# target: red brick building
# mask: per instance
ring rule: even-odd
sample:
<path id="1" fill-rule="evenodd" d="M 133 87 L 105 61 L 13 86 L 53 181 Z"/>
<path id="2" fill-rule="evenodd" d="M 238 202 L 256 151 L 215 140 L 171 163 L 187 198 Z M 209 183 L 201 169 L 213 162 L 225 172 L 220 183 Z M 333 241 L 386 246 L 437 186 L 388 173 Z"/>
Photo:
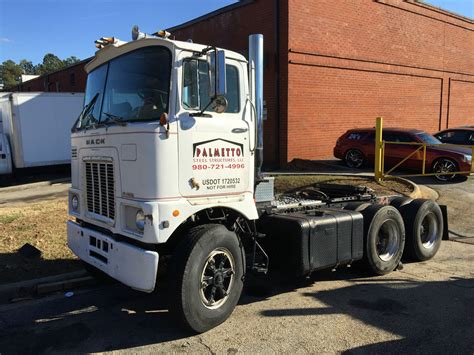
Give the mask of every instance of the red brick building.
<path id="1" fill-rule="evenodd" d="M 173 37 L 180 40 L 191 39 L 195 42 L 219 46 L 247 54 L 248 34 L 261 33 L 265 36 L 265 85 L 264 92 L 268 113 L 264 126 L 265 161 L 269 164 L 284 164 L 295 158 L 314 159 L 330 157 L 337 137 L 350 128 L 374 125 L 376 116 L 384 116 L 386 126 L 398 126 L 423 129 L 429 132 L 463 124 L 474 124 L 474 21 L 412 0 L 245 0 L 170 29 Z M 66 91 L 66 85 L 61 84 L 61 90 Z"/>
<path id="2" fill-rule="evenodd" d="M 84 92 L 87 78 L 84 67 L 92 58 L 87 58 L 68 67 L 46 75 L 43 75 L 37 78 L 26 81 L 12 88 L 8 88 L 9 91 L 16 91 L 25 92 L 34 91 L 57 92 Z"/>

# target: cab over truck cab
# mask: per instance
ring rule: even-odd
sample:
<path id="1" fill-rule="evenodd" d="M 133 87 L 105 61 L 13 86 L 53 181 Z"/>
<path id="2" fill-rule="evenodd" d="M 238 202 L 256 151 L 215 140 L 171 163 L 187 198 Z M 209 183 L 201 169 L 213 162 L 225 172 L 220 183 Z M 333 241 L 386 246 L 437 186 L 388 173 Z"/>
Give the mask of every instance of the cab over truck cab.
<path id="1" fill-rule="evenodd" d="M 169 34 L 163 31 L 151 36 L 133 29 L 133 41 L 123 42 L 113 38 L 102 38 L 96 42 L 99 49 L 94 58 L 86 67 L 88 74 L 84 108 L 72 130 L 72 186 L 69 193 L 69 212 L 76 220 L 68 222 L 68 246 L 90 269 L 101 271 L 137 290 L 151 293 L 162 279 L 156 275 L 163 269 L 169 277 L 170 309 L 185 326 L 200 333 L 214 327 L 229 317 L 239 299 L 247 271 L 267 273 L 270 260 L 299 277 L 319 269 L 349 264 L 362 259 L 375 274 L 384 274 L 396 269 L 404 252 L 419 260 L 426 260 L 434 256 L 440 245 L 444 220 L 438 204 L 423 200 L 395 199 L 390 206 L 380 204 L 370 190 L 361 188 L 321 186 L 300 194 L 273 197 L 273 180 L 262 176 L 263 35 L 251 35 L 249 41 L 249 60 L 235 52 L 197 44 L 167 39 Z"/>

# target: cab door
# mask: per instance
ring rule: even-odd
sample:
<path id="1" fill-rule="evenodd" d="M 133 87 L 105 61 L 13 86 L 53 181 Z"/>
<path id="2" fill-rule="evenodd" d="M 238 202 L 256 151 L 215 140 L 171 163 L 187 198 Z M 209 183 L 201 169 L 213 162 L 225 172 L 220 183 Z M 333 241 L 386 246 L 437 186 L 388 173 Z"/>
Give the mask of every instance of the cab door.
<path id="1" fill-rule="evenodd" d="M 180 73 L 179 106 L 178 114 L 179 190 L 181 195 L 188 198 L 199 197 L 207 198 L 242 194 L 251 191 L 251 178 L 253 171 L 249 147 L 250 127 L 245 108 L 246 88 L 244 84 L 245 74 L 245 65 L 235 60 L 226 59 L 227 109 L 222 113 L 216 113 L 210 103 L 209 86 L 209 72 L 207 62 L 202 58 L 183 57 Z M 204 113 L 200 114 L 203 109 Z"/>

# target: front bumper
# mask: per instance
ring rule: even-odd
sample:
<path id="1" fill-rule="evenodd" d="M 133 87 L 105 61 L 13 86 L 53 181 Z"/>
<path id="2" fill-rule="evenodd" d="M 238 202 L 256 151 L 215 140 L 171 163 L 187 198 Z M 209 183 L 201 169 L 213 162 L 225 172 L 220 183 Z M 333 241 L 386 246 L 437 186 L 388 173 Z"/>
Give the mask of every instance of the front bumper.
<path id="1" fill-rule="evenodd" d="M 126 243 L 116 241 L 112 238 L 106 235 L 88 228 L 84 228 L 72 221 L 68 221 L 67 228 L 68 246 L 80 259 L 97 268 L 113 278 L 134 289 L 146 292 L 151 292 L 155 289 L 156 278 L 158 269 L 159 253 L 143 249 L 137 247 Z"/>

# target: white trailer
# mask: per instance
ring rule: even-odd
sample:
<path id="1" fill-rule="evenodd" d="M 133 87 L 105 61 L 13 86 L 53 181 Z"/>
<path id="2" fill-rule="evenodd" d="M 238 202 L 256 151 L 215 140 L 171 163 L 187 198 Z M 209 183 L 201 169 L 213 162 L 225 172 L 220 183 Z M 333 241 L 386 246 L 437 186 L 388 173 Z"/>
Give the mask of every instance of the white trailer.
<path id="1" fill-rule="evenodd" d="M 60 93 L 27 92 L 23 93 L 5 93 L 0 96 L 0 174 L 10 174 L 14 168 L 26 168 L 70 163 L 70 130 L 81 111 L 84 97 L 84 93 Z"/>

